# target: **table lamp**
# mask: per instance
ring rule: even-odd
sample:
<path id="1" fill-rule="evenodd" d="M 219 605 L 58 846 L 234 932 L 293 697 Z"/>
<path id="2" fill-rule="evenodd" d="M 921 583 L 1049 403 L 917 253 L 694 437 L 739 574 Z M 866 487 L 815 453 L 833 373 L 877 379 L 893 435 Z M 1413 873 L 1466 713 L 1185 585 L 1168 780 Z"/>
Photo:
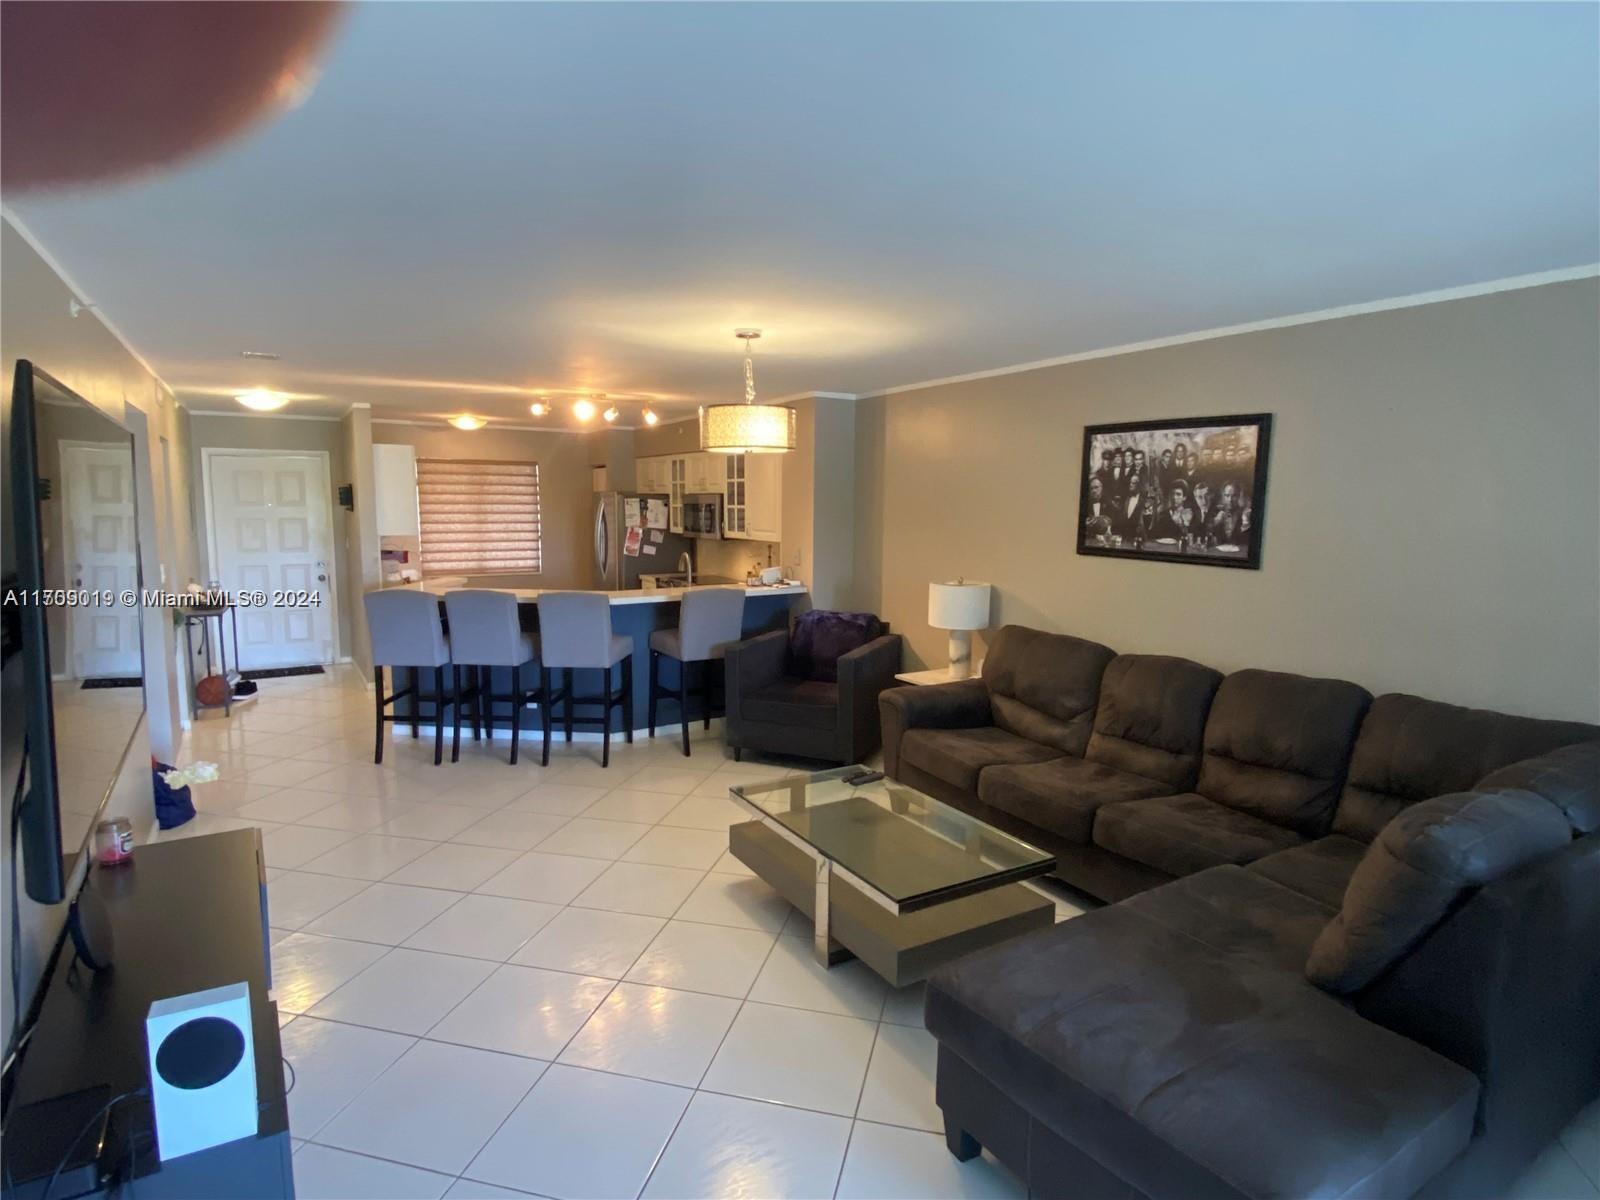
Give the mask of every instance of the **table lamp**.
<path id="1" fill-rule="evenodd" d="M 991 584 L 966 581 L 959 577 L 955 582 L 931 583 L 929 587 L 929 623 L 931 627 L 949 631 L 949 671 L 952 679 L 960 680 L 969 678 L 972 672 L 971 651 L 971 631 L 988 628 L 990 621 Z"/>

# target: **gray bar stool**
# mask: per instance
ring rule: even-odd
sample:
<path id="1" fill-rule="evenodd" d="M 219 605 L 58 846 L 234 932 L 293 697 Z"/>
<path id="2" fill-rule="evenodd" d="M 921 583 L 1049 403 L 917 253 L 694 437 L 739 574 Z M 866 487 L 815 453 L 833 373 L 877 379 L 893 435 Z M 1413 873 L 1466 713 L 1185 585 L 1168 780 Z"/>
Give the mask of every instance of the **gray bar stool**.
<path id="1" fill-rule="evenodd" d="M 429 592 L 397 589 L 367 592 L 364 600 L 373 658 L 377 721 L 374 763 L 382 763 L 384 744 L 384 722 L 410 721 L 413 739 L 419 735 L 419 708 L 423 699 L 419 686 L 419 671 L 432 668 L 434 675 L 433 703 L 436 741 L 434 764 L 442 763 L 444 711 L 447 703 L 457 703 L 459 694 L 445 695 L 445 667 L 451 664 L 450 647 L 441 623 L 438 598 Z M 385 713 L 386 706 L 408 696 L 411 702 L 409 716 Z M 385 698 L 383 668 L 392 668 L 397 690 Z M 409 687 L 398 689 L 399 670 L 410 670 Z"/>
<path id="2" fill-rule="evenodd" d="M 548 695 L 551 690 L 551 670 L 563 671 L 564 725 L 565 740 L 571 742 L 573 725 L 599 723 L 603 730 L 603 766 L 608 766 L 612 708 L 623 707 L 625 740 L 632 743 L 633 713 L 632 639 L 613 633 L 609 597 L 601 592 L 549 592 L 539 595 L 537 602 L 540 622 L 541 688 Z M 572 671 L 579 669 L 595 669 L 603 672 L 604 685 L 601 694 L 582 698 L 573 692 Z M 543 755 L 547 763 L 552 730 L 550 705 L 542 707 Z M 579 704 L 601 706 L 600 718 L 574 718 L 573 707 Z M 621 694 L 612 692 L 612 669 L 621 662 Z"/>
<path id="3" fill-rule="evenodd" d="M 466 589 L 447 591 L 444 600 L 450 632 L 450 647 L 454 668 L 454 688 L 462 695 L 462 670 L 469 672 L 473 737 L 478 741 L 481 724 L 492 740 L 495 703 L 504 702 L 510 706 L 511 739 L 510 764 L 518 763 L 522 709 L 531 698 L 544 710 L 552 702 L 545 689 L 542 672 L 532 688 L 523 686 L 522 668 L 538 659 L 539 639 L 521 629 L 516 596 L 506 592 L 483 589 Z M 495 667 L 510 669 L 510 689 L 506 694 L 495 695 L 492 672 Z M 456 707 L 452 745 L 452 762 L 459 759 L 461 732 L 460 705 Z M 547 747 L 543 765 L 548 765 Z"/>
<path id="4" fill-rule="evenodd" d="M 655 737 L 658 698 L 676 699 L 680 709 L 683 755 L 690 756 L 688 701 L 688 679 L 690 663 L 702 663 L 701 691 L 705 729 L 711 728 L 711 662 L 723 659 L 726 646 L 741 640 L 746 594 L 744 588 L 732 587 L 687 589 L 681 599 L 679 628 L 675 630 L 655 630 L 650 635 L 650 685 L 648 715 L 649 736 Z M 660 660 L 664 656 L 678 661 L 678 689 L 675 693 L 660 684 Z"/>

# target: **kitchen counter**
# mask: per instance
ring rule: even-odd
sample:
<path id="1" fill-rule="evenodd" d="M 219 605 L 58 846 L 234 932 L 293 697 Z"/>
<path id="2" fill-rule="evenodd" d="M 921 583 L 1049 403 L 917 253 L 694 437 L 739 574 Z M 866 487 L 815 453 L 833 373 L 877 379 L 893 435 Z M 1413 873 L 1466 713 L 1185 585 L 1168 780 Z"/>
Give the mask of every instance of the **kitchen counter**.
<path id="1" fill-rule="evenodd" d="M 676 587 L 659 589 L 634 589 L 605 592 L 613 606 L 645 604 L 660 604 L 680 601 L 686 588 Z M 441 597 L 447 591 L 465 587 L 465 579 L 443 577 L 412 584 L 391 585 L 391 587 L 432 593 Z M 772 586 L 758 585 L 745 587 L 747 598 L 806 595 L 806 586 L 800 583 L 786 583 Z M 544 591 L 571 591 L 584 589 L 546 589 L 512 588 L 487 590 L 506 591 L 516 596 L 520 603 L 533 603 Z M 695 588 L 729 585 L 707 583 L 691 585 Z"/>
<path id="2" fill-rule="evenodd" d="M 677 607 L 688 587 L 649 590 L 609 591 L 613 632 L 632 640 L 635 724 L 638 730 L 645 728 L 649 699 L 650 636 L 654 631 L 676 628 L 680 615 Z M 788 628 L 791 610 L 808 589 L 803 584 L 793 583 L 770 586 L 746 586 L 743 637 Z M 504 591 L 516 597 L 520 624 L 526 632 L 539 632 L 537 599 L 543 591 L 575 591 L 584 589 L 546 589 L 519 587 L 487 590 Z M 465 577 L 440 577 L 413 584 L 391 585 L 438 596 L 442 614 L 444 593 L 468 584 Z M 690 719 L 701 719 L 706 698 L 699 688 L 703 672 L 709 669 L 703 665 L 691 669 Z M 574 684 L 579 695 L 594 695 L 600 690 L 599 671 L 582 671 L 583 680 Z M 663 700 L 660 705 L 661 725 L 675 729 L 679 719 L 676 700 Z M 679 667 L 675 660 L 664 660 L 661 667 L 663 685 L 677 689 Z M 503 695 L 510 691 L 510 669 L 497 667 L 492 670 L 495 693 Z M 539 727 L 538 710 L 524 706 L 519 713 L 525 737 Z M 432 697 L 431 670 L 410 673 L 421 697 Z M 621 711 L 613 710 L 614 732 L 621 729 Z M 722 664 L 716 663 L 709 668 L 720 676 Z M 694 587 L 727 586 L 708 582 Z M 525 686 L 536 682 L 524 673 Z M 587 707 L 583 715 L 597 711 Z"/>

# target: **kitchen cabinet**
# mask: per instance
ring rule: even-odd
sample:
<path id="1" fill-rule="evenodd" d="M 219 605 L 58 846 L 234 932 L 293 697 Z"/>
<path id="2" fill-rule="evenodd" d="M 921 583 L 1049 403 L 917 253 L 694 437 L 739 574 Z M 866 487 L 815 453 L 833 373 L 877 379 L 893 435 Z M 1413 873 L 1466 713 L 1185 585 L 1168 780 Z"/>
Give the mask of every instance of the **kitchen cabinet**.
<path id="1" fill-rule="evenodd" d="M 776 542 L 781 540 L 782 456 L 774 454 L 758 455 L 726 455 L 726 476 L 722 490 L 724 498 L 724 536 L 728 538 Z"/>
<path id="2" fill-rule="evenodd" d="M 374 505 L 379 537 L 416 537 L 420 534 L 415 456 L 415 449 L 410 445 L 374 444 L 373 449 L 374 483 Z"/>
<path id="3" fill-rule="evenodd" d="M 716 494 L 722 492 L 726 476 L 726 455 L 704 452 L 688 456 L 687 471 L 687 489 L 690 494 Z"/>
<path id="4" fill-rule="evenodd" d="M 655 456 L 639 459 L 636 464 L 636 479 L 637 491 L 643 494 L 667 494 L 670 489 L 670 464 L 667 456 Z"/>
<path id="5" fill-rule="evenodd" d="M 669 530 L 674 533 L 684 533 L 683 508 L 684 498 L 687 493 L 687 456 L 672 456 L 669 460 Z"/>

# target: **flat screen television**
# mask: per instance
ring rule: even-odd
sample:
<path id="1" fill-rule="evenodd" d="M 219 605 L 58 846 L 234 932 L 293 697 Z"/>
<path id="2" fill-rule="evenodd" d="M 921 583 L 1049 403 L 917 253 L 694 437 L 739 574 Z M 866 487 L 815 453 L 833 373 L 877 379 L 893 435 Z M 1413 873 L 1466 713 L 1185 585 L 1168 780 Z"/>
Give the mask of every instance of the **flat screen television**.
<path id="1" fill-rule="evenodd" d="M 20 849 L 26 894 L 39 904 L 60 904 L 82 880 L 90 840 L 143 714 L 139 549 L 132 435 L 116 421 L 26 360 L 18 360 L 6 423 L 7 446 L 3 562 L 4 626 L 0 724 L 4 789 L 13 806 L 9 814 L 12 856 Z"/>

